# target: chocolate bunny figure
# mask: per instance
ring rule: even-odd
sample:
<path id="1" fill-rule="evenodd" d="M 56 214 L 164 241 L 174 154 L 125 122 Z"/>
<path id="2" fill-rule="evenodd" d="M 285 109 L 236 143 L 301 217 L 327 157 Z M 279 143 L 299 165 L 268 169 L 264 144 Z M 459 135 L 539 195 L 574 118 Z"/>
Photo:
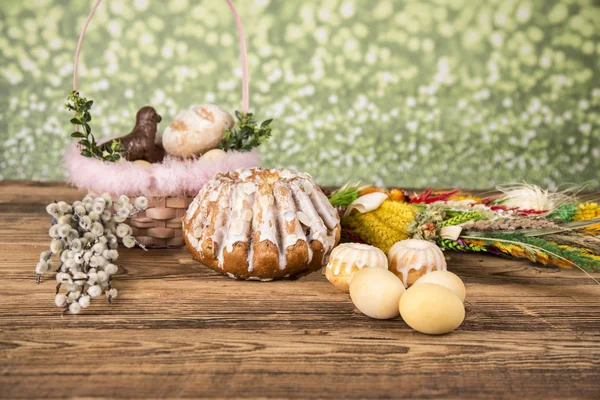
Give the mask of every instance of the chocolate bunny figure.
<path id="1" fill-rule="evenodd" d="M 132 131 L 127 135 L 112 140 L 120 140 L 121 146 L 125 151 L 122 157 L 129 161 L 144 160 L 152 163 L 161 162 L 165 156 L 165 152 L 162 146 L 155 144 L 157 129 L 157 125 L 162 119 L 153 107 L 149 106 L 145 106 L 138 111 L 136 117 L 136 124 Z"/>

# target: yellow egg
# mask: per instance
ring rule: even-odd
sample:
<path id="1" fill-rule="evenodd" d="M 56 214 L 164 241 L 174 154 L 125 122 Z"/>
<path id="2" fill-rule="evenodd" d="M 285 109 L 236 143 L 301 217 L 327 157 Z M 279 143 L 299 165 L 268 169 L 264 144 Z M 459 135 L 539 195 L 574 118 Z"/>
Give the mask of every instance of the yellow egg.
<path id="1" fill-rule="evenodd" d="M 393 318 L 399 315 L 398 303 L 405 290 L 404 285 L 396 275 L 386 269 L 380 268 L 366 268 L 358 271 L 353 274 L 351 279 L 349 288 L 350 296 L 355 306 L 363 313 L 371 318 L 382 319 L 388 319 Z"/>
<path id="2" fill-rule="evenodd" d="M 457 328 L 463 322 L 465 315 L 465 310 L 462 302 L 459 297 L 455 295 L 453 291 L 437 284 L 423 283 L 418 285 L 414 285 L 407 289 L 400 299 L 399 304 L 399 310 L 402 317 L 407 324 L 412 328 L 422 333 L 434 335 L 443 334 L 450 332 Z"/>
<path id="3" fill-rule="evenodd" d="M 150 168 L 152 164 L 149 162 L 145 160 L 136 160 L 132 162 L 134 163 L 145 168 Z"/>
<path id="4" fill-rule="evenodd" d="M 461 279 L 455 274 L 451 272 L 447 271 L 433 271 L 416 280 L 413 285 L 427 283 L 440 285 L 449 289 L 453 292 L 464 302 L 466 295 L 466 291 L 465 286 Z"/>
<path id="5" fill-rule="evenodd" d="M 220 149 L 213 149 L 203 154 L 201 158 L 205 160 L 211 160 L 216 161 L 222 159 L 226 157 L 226 152 Z"/>

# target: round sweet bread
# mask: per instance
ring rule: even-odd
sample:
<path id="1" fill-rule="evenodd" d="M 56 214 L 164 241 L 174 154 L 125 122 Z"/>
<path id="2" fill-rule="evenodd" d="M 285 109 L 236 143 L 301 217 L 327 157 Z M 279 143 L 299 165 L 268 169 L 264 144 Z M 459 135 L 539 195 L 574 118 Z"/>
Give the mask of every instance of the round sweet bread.
<path id="1" fill-rule="evenodd" d="M 388 259 L 384 252 L 379 248 L 365 244 L 357 243 L 345 243 L 336 247 L 332 252 L 326 268 L 326 277 L 331 283 L 339 289 L 347 293 L 349 292 L 349 285 L 352 277 L 355 272 L 363 268 L 381 268 L 388 269 Z"/>
<path id="2" fill-rule="evenodd" d="M 339 241 L 341 229 L 339 215 L 310 175 L 285 169 L 257 169 L 239 170 L 218 175 L 204 186 L 189 207 L 183 219 L 183 232 L 187 247 L 195 259 L 215 270 L 234 278 L 263 281 L 290 277 L 320 269 L 326 262 L 331 251 Z"/>

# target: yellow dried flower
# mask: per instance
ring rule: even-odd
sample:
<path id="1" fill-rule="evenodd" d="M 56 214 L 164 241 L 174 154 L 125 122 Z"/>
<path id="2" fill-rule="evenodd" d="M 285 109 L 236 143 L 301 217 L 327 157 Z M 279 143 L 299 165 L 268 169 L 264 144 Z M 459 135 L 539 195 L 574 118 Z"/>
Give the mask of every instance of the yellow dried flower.
<path id="1" fill-rule="evenodd" d="M 478 203 L 481 203 L 481 198 L 472 195 L 467 193 L 458 193 L 449 197 L 449 200 L 456 201 L 468 200 L 472 200 Z"/>
<path id="2" fill-rule="evenodd" d="M 600 206 L 595 202 L 587 202 L 585 203 L 581 203 L 578 205 L 578 209 L 573 217 L 573 221 L 588 220 L 596 218 L 600 218 Z M 600 224 L 596 224 L 585 227 L 586 230 L 592 230 L 596 231 L 600 230 Z"/>
<path id="3" fill-rule="evenodd" d="M 364 241 L 369 244 L 379 248 L 387 253 L 391 246 L 398 241 L 406 239 L 409 237 L 407 230 L 409 225 L 415 218 L 417 212 L 417 208 L 410 204 L 402 202 L 390 200 L 385 200 L 378 209 L 362 214 L 356 210 L 342 219 L 342 224 L 359 236 Z"/>

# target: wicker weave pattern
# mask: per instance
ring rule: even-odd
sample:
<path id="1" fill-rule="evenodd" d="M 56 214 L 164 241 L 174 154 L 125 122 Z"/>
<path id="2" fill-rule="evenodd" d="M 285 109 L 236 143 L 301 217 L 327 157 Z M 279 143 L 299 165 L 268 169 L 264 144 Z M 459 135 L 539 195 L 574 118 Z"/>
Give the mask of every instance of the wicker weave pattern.
<path id="1" fill-rule="evenodd" d="M 182 235 L 182 224 L 181 219 L 184 215 L 189 204 L 193 201 L 193 197 L 168 197 L 166 198 L 149 198 L 149 206 L 146 210 L 135 215 L 126 222 L 132 227 L 134 237 L 142 244 L 150 248 L 156 248 L 179 247 L 184 246 L 185 242 Z"/>

